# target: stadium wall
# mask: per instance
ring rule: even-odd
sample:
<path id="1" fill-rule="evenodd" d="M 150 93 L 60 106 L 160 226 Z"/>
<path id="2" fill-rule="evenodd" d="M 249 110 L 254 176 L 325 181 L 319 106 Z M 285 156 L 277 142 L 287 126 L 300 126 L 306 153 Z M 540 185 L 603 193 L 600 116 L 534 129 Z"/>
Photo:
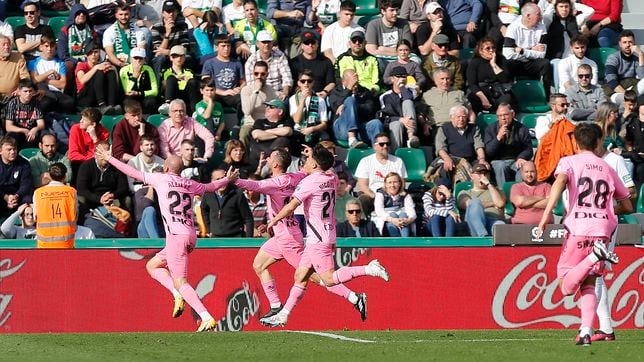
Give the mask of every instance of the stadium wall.
<path id="1" fill-rule="evenodd" d="M 374 278 L 359 278 L 347 284 L 352 290 L 368 293 L 368 319 L 364 324 L 349 303 L 312 284 L 303 300 L 290 317 L 287 328 L 299 330 L 464 329 L 543 328 L 577 328 L 579 324 L 578 296 L 564 298 L 557 287 L 556 264 L 560 250 L 558 246 L 524 247 L 482 247 L 489 239 L 465 238 L 464 247 L 443 247 L 440 240 L 433 242 L 438 247 L 414 247 L 415 239 L 357 241 L 340 243 L 334 259 L 337 265 L 362 265 L 376 257 L 390 271 L 390 283 Z M 177 319 L 171 319 L 172 300 L 170 294 L 146 274 L 145 265 L 162 241 L 156 240 L 129 245 L 140 249 L 86 249 L 64 250 L 0 249 L 0 332 L 6 333 L 154 331 L 195 331 L 197 326 L 190 312 Z M 191 255 L 189 279 L 208 308 L 219 321 L 218 330 L 239 331 L 265 330 L 257 320 L 269 308 L 251 264 L 259 241 L 249 239 L 245 242 L 222 241 L 217 245 L 200 241 L 200 247 Z M 621 263 L 606 275 L 613 320 L 616 328 L 644 328 L 644 249 L 627 246 L 617 246 Z M 285 263 L 277 263 L 271 271 L 276 278 L 280 297 L 286 299 L 292 282 L 293 269 Z"/>

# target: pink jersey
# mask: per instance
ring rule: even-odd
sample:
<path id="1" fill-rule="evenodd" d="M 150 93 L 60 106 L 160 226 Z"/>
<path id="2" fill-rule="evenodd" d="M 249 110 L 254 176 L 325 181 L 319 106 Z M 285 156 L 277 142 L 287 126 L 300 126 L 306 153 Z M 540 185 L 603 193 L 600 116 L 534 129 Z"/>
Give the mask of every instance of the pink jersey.
<path id="1" fill-rule="evenodd" d="M 629 192 L 619 178 L 614 170 L 603 160 L 591 152 L 585 151 L 578 154 L 560 159 L 554 176 L 564 172 L 568 177 L 567 189 L 569 193 L 569 209 L 564 221 L 564 224 L 571 235 L 580 236 L 610 237 L 617 226 L 617 219 L 613 206 L 613 198 L 621 200 L 629 197 Z"/>
<path id="2" fill-rule="evenodd" d="M 303 203 L 304 209 L 304 213 L 307 224 L 307 243 L 316 243 L 320 242 L 334 244 L 336 240 L 336 221 L 334 213 L 335 201 L 335 196 L 338 179 L 334 173 L 327 173 L 319 171 L 311 174 L 303 179 L 299 184 L 292 196 Z"/>
<path id="3" fill-rule="evenodd" d="M 240 179 L 236 181 L 236 185 L 247 190 L 259 192 L 267 195 L 268 216 L 272 218 L 281 211 L 285 204 L 289 202 L 294 191 L 299 182 L 308 175 L 302 172 L 296 173 L 286 173 L 279 176 L 259 181 Z M 297 221 L 293 216 L 288 216 L 274 226 L 274 231 L 276 235 L 282 235 L 289 234 L 294 235 L 301 234 Z"/>

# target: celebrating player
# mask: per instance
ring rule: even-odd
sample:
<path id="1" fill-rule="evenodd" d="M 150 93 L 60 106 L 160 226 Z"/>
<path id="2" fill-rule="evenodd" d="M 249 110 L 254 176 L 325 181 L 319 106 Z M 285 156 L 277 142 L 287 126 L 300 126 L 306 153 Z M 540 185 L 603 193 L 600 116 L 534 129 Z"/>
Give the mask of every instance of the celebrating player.
<path id="1" fill-rule="evenodd" d="M 619 179 L 615 171 L 603 160 L 593 153 L 602 137 L 602 130 L 595 124 L 582 123 L 575 128 L 574 136 L 580 150 L 576 155 L 565 157 L 560 160 L 555 172 L 556 179 L 553 185 L 549 199 L 538 227 L 543 232 L 549 215 L 559 200 L 563 191 L 567 186 L 570 202 L 570 207 L 564 221 L 564 225 L 568 231 L 562 249 L 557 268 L 557 272 L 562 293 L 567 296 L 574 294 L 581 287 L 581 327 L 576 340 L 577 345 L 591 345 L 591 331 L 597 305 L 597 296 L 595 292 L 595 277 L 602 275 L 604 262 L 618 263 L 618 257 L 606 247 L 617 225 L 616 213 L 628 213 L 632 211 L 632 206 L 628 198 L 630 193 Z M 613 197 L 620 202 L 613 209 Z"/>
<path id="2" fill-rule="evenodd" d="M 261 324 L 273 326 L 283 326 L 287 323 L 288 317 L 295 306 L 303 296 L 310 276 L 315 270 L 328 289 L 335 294 L 341 295 L 351 302 L 360 313 L 363 321 L 367 318 L 366 294 L 362 293 L 358 295 L 346 287 L 343 283 L 357 277 L 365 275 L 376 276 L 388 281 L 390 277 L 384 267 L 374 260 L 365 266 L 343 267 L 336 271 L 333 258 L 336 237 L 336 222 L 334 214 L 335 198 L 335 192 L 338 180 L 336 175 L 330 170 L 334 163 L 334 157 L 329 151 L 318 145 L 313 149 L 304 166 L 304 171 L 309 175 L 301 181 L 294 192 L 291 201 L 269 222 L 268 227 L 272 228 L 282 220 L 291 215 L 298 206 L 303 203 L 307 229 L 306 245 L 301 259 L 295 273 L 295 281 L 285 305 L 277 314 L 260 320 Z"/>
<path id="3" fill-rule="evenodd" d="M 196 241 L 196 236 L 193 217 L 193 196 L 201 195 L 205 192 L 214 192 L 229 182 L 228 177 L 208 184 L 204 184 L 180 177 L 182 162 L 179 157 L 172 155 L 165 160 L 163 174 L 155 173 L 144 173 L 123 163 L 111 156 L 111 151 L 106 148 L 98 147 L 95 152 L 98 158 L 107 160 L 115 167 L 128 176 L 141 181 L 151 186 L 157 191 L 160 208 L 166 232 L 166 247 L 158 253 L 147 263 L 146 267 L 150 275 L 174 294 L 174 308 L 172 316 L 176 318 L 184 311 L 184 299 L 199 314 L 201 322 L 197 332 L 201 332 L 214 329 L 216 325 L 216 321 L 203 305 L 194 289 L 187 281 L 188 255 L 194 248 Z"/>

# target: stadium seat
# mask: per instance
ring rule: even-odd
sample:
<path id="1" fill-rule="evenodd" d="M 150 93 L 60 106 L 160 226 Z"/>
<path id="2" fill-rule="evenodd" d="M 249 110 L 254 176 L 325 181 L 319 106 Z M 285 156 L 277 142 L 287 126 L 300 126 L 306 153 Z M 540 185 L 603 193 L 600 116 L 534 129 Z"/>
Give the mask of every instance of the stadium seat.
<path id="1" fill-rule="evenodd" d="M 508 181 L 503 184 L 502 190 L 506 198 L 505 213 L 506 215 L 513 216 L 515 211 L 515 207 L 514 206 L 510 200 L 510 195 L 511 187 L 518 182 L 515 181 Z"/>
<path id="2" fill-rule="evenodd" d="M 588 58 L 596 62 L 598 67 L 598 75 L 599 81 L 603 81 L 605 77 L 605 68 L 606 60 L 610 54 L 617 52 L 618 50 L 614 48 L 590 48 L 586 54 Z"/>
<path id="3" fill-rule="evenodd" d="M 536 148 L 538 145 L 538 140 L 534 137 L 535 133 L 534 130 L 536 126 L 536 122 L 538 117 L 543 115 L 541 114 L 529 114 L 525 116 L 521 119 L 521 123 L 529 129 L 532 141 L 532 145 Z"/>
<path id="4" fill-rule="evenodd" d="M 560 198 L 553 212 L 555 216 L 564 216 L 565 212 L 565 209 L 563 203 L 563 198 Z"/>
<path id="5" fill-rule="evenodd" d="M 168 117 L 169 116 L 158 114 L 153 114 L 149 116 L 146 121 L 152 125 L 156 126 L 154 127 L 159 127 Z"/>
<path id="6" fill-rule="evenodd" d="M 49 19 L 48 24 L 52 29 L 54 33 L 55 39 L 57 39 L 60 33 L 66 22 L 67 18 L 66 16 L 61 16 L 57 17 L 53 17 Z"/>
<path id="7" fill-rule="evenodd" d="M 355 16 L 369 16 L 378 15 L 380 12 L 378 7 L 377 0 L 355 0 L 356 7 L 356 11 Z"/>
<path id="8" fill-rule="evenodd" d="M 69 14 L 69 10 L 63 10 L 59 11 L 53 10 L 48 10 L 44 9 L 41 16 L 45 18 L 64 17 L 66 18 Z"/>
<path id="9" fill-rule="evenodd" d="M 267 6 L 267 0 L 259 0 L 257 1 L 258 9 L 260 13 L 265 15 L 266 14 Z"/>
<path id="10" fill-rule="evenodd" d="M 104 115 L 103 116 L 100 123 L 106 128 L 107 128 L 111 136 L 114 126 L 123 118 L 123 116 L 119 115 L 114 116 Z"/>
<path id="11" fill-rule="evenodd" d="M 360 17 L 357 23 L 361 26 L 366 29 L 368 23 L 372 20 L 380 16 L 376 14 L 377 15 L 365 15 Z"/>
<path id="12" fill-rule="evenodd" d="M 640 187 L 638 198 L 636 211 L 639 213 L 644 213 L 644 184 L 642 184 L 641 189 Z"/>
<path id="13" fill-rule="evenodd" d="M 395 155 L 403 160 L 407 171 L 407 176 L 406 181 L 411 182 L 424 182 L 424 175 L 427 168 L 427 164 L 425 160 L 425 156 L 424 152 L 420 149 L 416 148 L 399 148 L 395 151 Z"/>
<path id="14" fill-rule="evenodd" d="M 478 115 L 476 120 L 476 124 L 479 128 L 481 132 L 481 136 L 483 136 L 487 127 L 492 124 L 496 122 L 497 122 L 497 118 L 495 114 L 486 113 L 482 113 Z"/>
<path id="15" fill-rule="evenodd" d="M 518 101 L 518 111 L 528 113 L 540 113 L 547 112 L 550 110 L 546 96 L 545 90 L 541 82 L 536 80 L 518 80 L 513 86 L 512 90 Z"/>
<path id="16" fill-rule="evenodd" d="M 35 156 L 40 150 L 39 148 L 24 148 L 19 151 L 19 155 L 26 159 L 27 160 L 29 160 Z"/>
<path id="17" fill-rule="evenodd" d="M 453 194 L 456 201 L 457 203 L 458 201 L 458 197 L 461 192 L 464 191 L 471 189 L 473 186 L 473 182 L 471 181 L 462 181 L 455 184 Z"/>
<path id="18" fill-rule="evenodd" d="M 10 16 L 5 19 L 5 22 L 11 26 L 14 31 L 14 33 L 17 27 L 25 24 L 25 21 L 24 16 Z"/>
<path id="19" fill-rule="evenodd" d="M 374 150 L 371 148 L 364 148 L 366 149 L 358 148 L 353 148 L 348 151 L 347 157 L 347 161 L 346 159 L 347 166 L 350 170 L 353 176 L 355 172 L 359 163 L 362 158 L 370 155 L 374 153 Z"/>
<path id="20" fill-rule="evenodd" d="M 462 62 L 466 62 L 472 59 L 473 56 L 475 52 L 475 49 L 473 48 L 463 48 L 459 50 L 459 57 L 461 61 Z"/>

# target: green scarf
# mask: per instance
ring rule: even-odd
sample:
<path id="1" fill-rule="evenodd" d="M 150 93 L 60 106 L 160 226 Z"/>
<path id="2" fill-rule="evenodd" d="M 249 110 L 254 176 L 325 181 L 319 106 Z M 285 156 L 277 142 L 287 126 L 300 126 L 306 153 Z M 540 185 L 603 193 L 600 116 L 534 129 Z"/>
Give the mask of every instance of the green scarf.
<path id="1" fill-rule="evenodd" d="M 129 58 L 130 50 L 136 47 L 137 43 L 134 25 L 134 22 L 130 22 L 127 32 L 123 30 L 120 26 L 118 20 L 114 24 L 116 28 L 115 35 L 115 39 L 114 50 L 117 57 L 121 54 L 126 55 L 129 63 Z"/>
<path id="2" fill-rule="evenodd" d="M 257 34 L 264 29 L 264 19 L 258 17 L 256 28 L 254 33 L 249 24 L 248 20 L 246 20 L 244 28 L 243 37 L 244 40 L 251 50 L 253 54 L 256 50 L 256 38 Z"/>
<path id="3" fill-rule="evenodd" d="M 86 59 L 86 55 L 84 51 L 84 47 L 90 37 L 91 39 L 91 30 L 86 25 L 84 29 L 78 29 L 77 24 L 72 24 L 68 29 L 68 50 L 70 57 L 80 61 L 84 61 Z"/>

